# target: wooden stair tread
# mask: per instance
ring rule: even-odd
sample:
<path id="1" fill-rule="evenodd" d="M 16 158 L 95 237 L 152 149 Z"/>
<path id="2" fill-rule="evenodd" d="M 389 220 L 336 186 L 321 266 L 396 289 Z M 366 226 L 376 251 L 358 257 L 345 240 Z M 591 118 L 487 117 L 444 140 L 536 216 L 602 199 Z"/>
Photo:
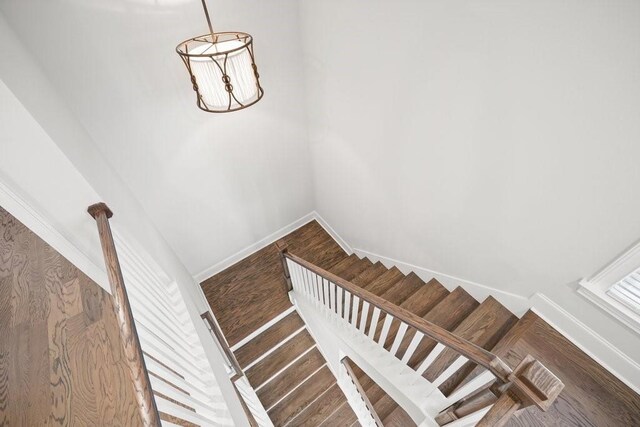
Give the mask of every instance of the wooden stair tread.
<path id="1" fill-rule="evenodd" d="M 355 285 L 362 287 L 374 280 L 380 275 L 384 273 L 387 269 L 381 262 L 377 262 L 362 272 L 357 276 L 350 281 Z"/>
<path id="2" fill-rule="evenodd" d="M 416 424 L 406 411 L 402 407 L 398 406 L 386 417 L 382 420 L 385 427 L 413 427 L 417 426 Z"/>
<path id="3" fill-rule="evenodd" d="M 528 312 L 514 324 L 490 351 L 500 357 L 504 357 L 507 353 L 509 349 L 513 347 L 518 340 L 525 334 L 537 318 L 532 312 Z M 484 368 L 476 365 L 471 362 L 468 362 L 460 369 L 468 372 L 462 380 L 455 375 L 445 381 L 439 388 L 444 395 L 448 396 L 456 390 L 464 385 L 484 372 Z"/>
<path id="4" fill-rule="evenodd" d="M 399 306 L 411 312 L 416 315 L 422 317 L 426 314 L 443 300 L 450 294 L 446 288 L 435 279 L 431 279 L 404 301 Z M 399 329 L 399 323 L 394 320 L 389 330 L 386 343 L 393 340 Z M 376 341 L 379 339 L 386 316 L 386 314 L 381 314 L 379 320 L 374 337 Z"/>
<path id="5" fill-rule="evenodd" d="M 357 417 L 353 410 L 346 400 L 343 404 L 320 424 L 321 427 L 346 427 L 350 426 L 357 421 Z"/>
<path id="6" fill-rule="evenodd" d="M 435 279 L 432 279 L 404 301 L 400 306 L 418 316 L 423 317 L 432 309 L 451 293 L 439 282 Z"/>
<path id="7" fill-rule="evenodd" d="M 415 293 L 419 291 L 422 287 L 426 285 L 424 281 L 414 273 L 412 272 L 401 280 L 395 283 L 393 286 L 380 296 L 391 303 L 396 305 L 400 305 Z"/>
<path id="8" fill-rule="evenodd" d="M 370 383 L 369 387 L 365 388 L 365 393 L 369 400 L 373 404 L 383 397 L 387 393 L 383 389 L 370 378 L 368 377 Z"/>
<path id="9" fill-rule="evenodd" d="M 290 366 L 266 383 L 257 391 L 257 395 L 264 407 L 268 410 L 288 393 L 321 368 L 326 363 L 323 357 L 317 348 L 313 348 Z"/>
<path id="10" fill-rule="evenodd" d="M 377 278 L 362 287 L 372 293 L 379 296 L 383 294 L 388 290 L 396 283 L 405 277 L 401 271 L 395 267 L 393 267 L 385 272 Z"/>
<path id="11" fill-rule="evenodd" d="M 341 275 L 345 270 L 353 265 L 358 262 L 359 258 L 354 253 L 346 258 L 343 259 L 339 262 L 334 265 L 328 270 L 332 273 L 341 277 Z"/>
<path id="12" fill-rule="evenodd" d="M 429 321 L 450 331 L 457 327 L 479 304 L 475 299 L 462 288 L 458 287 L 446 297 L 422 318 Z M 424 338 L 420 343 L 412 356 L 409 360 L 408 365 L 415 369 L 431 351 L 435 347 L 436 342 L 428 338 Z M 398 357 L 402 357 L 416 330 L 411 329 L 405 336 L 398 353 Z"/>
<path id="13" fill-rule="evenodd" d="M 243 369 L 252 362 L 282 341 L 303 327 L 304 322 L 295 310 L 268 329 L 235 351 L 234 354 L 240 365 Z"/>
<path id="14" fill-rule="evenodd" d="M 275 426 L 283 426 L 293 419 L 299 414 L 312 402 L 328 389 L 336 382 L 335 378 L 327 366 L 325 366 L 312 376 L 303 382 L 298 388 L 294 390 L 276 405 L 267 412 Z"/>
<path id="15" fill-rule="evenodd" d="M 326 270 L 328 270 L 336 264 L 348 256 L 341 247 L 336 247 L 334 240 L 322 242 L 318 247 L 307 246 L 303 251 L 292 252 L 297 254 L 302 253 L 301 257 Z"/>
<path id="16" fill-rule="evenodd" d="M 391 268 L 365 286 L 366 290 L 374 294 L 379 295 L 383 294 L 395 284 L 400 281 L 405 277 L 401 271 L 395 267 Z M 372 318 L 372 313 L 373 307 L 370 306 L 367 315 L 365 331 L 368 331 Z M 361 300 L 358 306 L 358 326 L 360 323 L 364 301 Z"/>
<path id="17" fill-rule="evenodd" d="M 245 373 L 247 378 L 253 387 L 257 388 L 307 350 L 315 345 L 313 340 L 306 329 L 300 332 L 250 368 Z"/>
<path id="18" fill-rule="evenodd" d="M 375 410 L 381 420 L 383 420 L 388 416 L 399 406 L 389 395 L 385 393 L 384 395 L 373 404 Z"/>
<path id="19" fill-rule="evenodd" d="M 314 401 L 306 407 L 303 411 L 287 424 L 288 427 L 313 426 L 317 426 L 321 424 L 329 417 L 341 406 L 346 402 L 346 398 L 343 393 L 338 384 L 334 384 Z"/>
<path id="20" fill-rule="evenodd" d="M 358 261 L 342 272 L 339 276 L 346 280 L 351 281 L 355 277 L 356 277 L 361 273 L 370 267 L 374 265 L 367 257 L 362 259 L 358 259 Z"/>
<path id="21" fill-rule="evenodd" d="M 519 319 L 505 307 L 492 297 L 488 297 L 466 318 L 452 331 L 458 336 L 488 350 L 494 347 L 496 344 Z M 428 381 L 433 382 L 447 368 L 455 361 L 460 354 L 447 347 L 434 361 L 425 372 L 423 375 Z"/>

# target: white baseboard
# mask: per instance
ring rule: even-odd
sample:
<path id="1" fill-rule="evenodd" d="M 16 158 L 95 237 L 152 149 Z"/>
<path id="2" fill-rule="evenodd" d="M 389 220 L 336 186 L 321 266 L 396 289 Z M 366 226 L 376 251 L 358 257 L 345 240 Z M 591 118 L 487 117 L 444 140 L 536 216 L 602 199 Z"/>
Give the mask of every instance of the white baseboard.
<path id="1" fill-rule="evenodd" d="M 540 293 L 536 293 L 531 298 L 532 310 L 588 355 L 640 395 L 640 364 L 630 358 L 578 319 L 565 310 L 546 296 Z"/>
<path id="2" fill-rule="evenodd" d="M 327 232 L 339 245 L 346 253 L 350 255 L 354 253 L 354 249 L 330 226 L 318 212 L 314 211 L 312 213 L 314 217 L 318 222 Z"/>
<path id="3" fill-rule="evenodd" d="M 461 286 L 471 295 L 479 301 L 483 301 L 488 296 L 492 296 L 516 315 L 520 316 L 526 312 L 530 307 L 530 302 L 526 297 L 519 295 L 503 291 L 473 282 L 442 273 L 401 261 L 390 258 L 361 249 L 355 248 L 354 250 L 357 255 L 361 257 L 366 257 L 375 262 L 379 261 L 388 267 L 395 266 L 405 274 L 413 272 L 425 281 L 434 278 L 444 285 L 447 289 L 452 290 L 457 286 Z"/>
<path id="4" fill-rule="evenodd" d="M 201 283 L 205 280 L 215 275 L 245 258 L 250 255 L 280 239 L 295 230 L 315 219 L 315 213 L 313 211 L 285 226 L 273 233 L 239 251 L 234 254 L 194 275 L 195 282 Z"/>
<path id="5" fill-rule="evenodd" d="M 234 254 L 194 275 L 194 279 L 199 283 L 215 275 L 261 249 L 271 244 L 289 234 L 312 220 L 316 220 L 327 232 L 348 254 L 352 254 L 353 250 L 345 241 L 316 211 L 313 211 L 285 226 L 255 243 L 248 246 Z"/>
<path id="6" fill-rule="evenodd" d="M 80 270 L 99 285 L 110 294 L 111 292 L 105 269 L 98 265 L 80 249 L 58 231 L 46 217 L 37 211 L 19 195 L 2 182 L 0 182 L 0 206 L 13 216 Z"/>

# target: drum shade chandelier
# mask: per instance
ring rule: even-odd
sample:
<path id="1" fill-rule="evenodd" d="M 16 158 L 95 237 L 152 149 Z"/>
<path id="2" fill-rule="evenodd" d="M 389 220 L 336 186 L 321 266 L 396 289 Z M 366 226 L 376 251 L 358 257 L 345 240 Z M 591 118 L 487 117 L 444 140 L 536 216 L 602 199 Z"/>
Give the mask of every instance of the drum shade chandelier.
<path id="1" fill-rule="evenodd" d="M 204 35 L 191 38 L 182 42 L 175 49 L 182 59 L 190 75 L 192 86 L 197 96 L 197 104 L 199 108 L 207 112 L 220 113 L 241 110 L 254 104 L 262 98 L 264 92 L 259 82 L 259 76 L 255 62 L 253 47 L 253 40 L 250 34 L 239 32 L 214 32 L 205 0 L 201 0 L 209 29 L 209 33 Z"/>

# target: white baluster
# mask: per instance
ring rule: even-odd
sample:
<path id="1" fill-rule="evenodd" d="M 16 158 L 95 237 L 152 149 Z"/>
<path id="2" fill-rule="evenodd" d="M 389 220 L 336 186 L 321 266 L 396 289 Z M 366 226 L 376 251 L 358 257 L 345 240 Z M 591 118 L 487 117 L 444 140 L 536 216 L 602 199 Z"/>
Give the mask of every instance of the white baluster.
<path id="1" fill-rule="evenodd" d="M 358 310 L 360 299 L 358 296 L 354 295 L 352 297 L 352 307 L 351 320 L 351 324 L 355 327 L 357 327 L 357 320 Z"/>
<path id="2" fill-rule="evenodd" d="M 337 306 L 336 297 L 336 284 L 330 281 L 329 283 L 330 289 L 330 294 L 331 308 L 332 312 L 336 313 L 336 304 Z"/>
<path id="3" fill-rule="evenodd" d="M 385 320 L 383 326 L 378 342 L 383 348 L 388 335 L 389 330 L 394 318 L 390 314 L 386 314 Z"/>
<path id="4" fill-rule="evenodd" d="M 337 316 L 341 318 L 343 315 L 343 308 L 342 302 L 343 294 L 343 290 L 340 286 L 336 286 L 336 292 L 337 312 L 336 310 Z"/>
<path id="5" fill-rule="evenodd" d="M 436 387 L 438 387 L 447 379 L 462 367 L 468 360 L 466 357 L 459 355 L 455 361 L 440 375 L 434 380 L 432 384 Z"/>
<path id="6" fill-rule="evenodd" d="M 343 317 L 348 323 L 350 318 L 351 298 L 351 293 L 345 289 L 344 294 L 344 310 Z"/>
<path id="7" fill-rule="evenodd" d="M 327 280 L 319 276 L 319 280 L 322 282 L 322 286 L 324 294 L 324 305 L 326 309 L 330 308 L 329 284 Z"/>
<path id="8" fill-rule="evenodd" d="M 369 306 L 369 302 L 363 300 L 363 305 L 361 315 L 360 323 L 359 327 L 360 331 L 364 334 L 366 333 L 365 328 L 366 330 L 366 323 L 368 316 Z"/>
<path id="9" fill-rule="evenodd" d="M 426 371 L 426 370 L 440 354 L 446 348 L 443 344 L 438 343 L 431 352 L 424 360 L 419 367 L 416 372 L 421 375 Z"/>
<path id="10" fill-rule="evenodd" d="M 392 355 L 395 355 L 402 341 L 407 330 L 408 326 L 406 323 L 402 322 L 399 329 L 394 341 L 392 347 L 390 351 Z"/>
<path id="11" fill-rule="evenodd" d="M 418 331 L 416 331 L 416 332 L 402 359 L 402 362 L 407 363 L 410 359 L 412 355 L 413 355 L 419 344 L 424 336 L 424 334 Z"/>
<path id="12" fill-rule="evenodd" d="M 368 334 L 369 338 L 374 339 L 375 331 L 376 331 L 379 318 L 380 314 L 380 310 L 378 307 L 374 307 L 372 318 L 370 325 L 369 332 Z"/>

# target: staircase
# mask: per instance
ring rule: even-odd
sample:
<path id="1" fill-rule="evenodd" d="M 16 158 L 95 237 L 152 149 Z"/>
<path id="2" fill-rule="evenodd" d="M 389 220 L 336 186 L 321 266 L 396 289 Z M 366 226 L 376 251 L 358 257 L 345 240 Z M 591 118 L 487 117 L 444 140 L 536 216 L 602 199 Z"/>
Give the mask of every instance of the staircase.
<path id="1" fill-rule="evenodd" d="M 404 276 L 396 267 L 386 268 L 379 262 L 374 264 L 366 258 L 360 259 L 356 255 L 352 255 L 329 269 L 334 274 L 422 318 L 451 332 L 457 336 L 488 351 L 493 350 L 517 322 L 518 318 L 494 298 L 489 297 L 480 303 L 459 286 L 450 292 L 434 278 L 425 283 L 414 272 Z M 480 372 L 473 372 L 475 364 L 469 361 L 438 387 L 446 397 L 475 376 Z M 430 382 L 435 381 L 455 360 L 457 353 L 450 349 L 444 349 L 433 362 L 422 372 L 422 376 Z M 438 344 L 433 340 L 422 340 L 408 359 L 408 366 L 416 371 Z M 416 329 L 406 330 L 397 348 L 396 357 L 401 359 L 407 355 L 407 350 L 416 333 Z M 393 322 L 389 328 L 383 347 L 390 350 L 399 332 L 400 322 Z M 385 320 L 385 314 L 381 313 L 375 327 L 374 340 L 379 339 Z M 359 304 L 358 316 L 362 316 L 362 304 Z M 371 318 L 369 316 L 365 329 L 370 327 Z"/>
<path id="2" fill-rule="evenodd" d="M 351 425 L 357 422 L 356 416 L 349 405 L 334 376 L 301 319 L 293 309 L 284 312 L 282 318 L 260 331 L 249 341 L 232 349 L 237 360 L 274 425 L 279 426 L 326 426 Z"/>
<path id="3" fill-rule="evenodd" d="M 434 279 L 428 280 L 343 251 L 314 221 L 204 282 L 202 286 L 233 351 L 272 422 L 275 426 L 412 426 L 535 426 L 564 425 L 621 426 L 636 425 L 640 415 L 640 398 L 531 311 L 520 318 L 491 296 L 479 302 L 461 287 L 447 288 Z M 352 367 L 351 381 L 344 381 L 341 364 L 348 360 Z M 290 298 L 294 306 L 280 298 L 284 294 Z M 256 311 L 247 301 L 262 308 Z M 339 341 L 340 355 L 334 348 Z"/>

